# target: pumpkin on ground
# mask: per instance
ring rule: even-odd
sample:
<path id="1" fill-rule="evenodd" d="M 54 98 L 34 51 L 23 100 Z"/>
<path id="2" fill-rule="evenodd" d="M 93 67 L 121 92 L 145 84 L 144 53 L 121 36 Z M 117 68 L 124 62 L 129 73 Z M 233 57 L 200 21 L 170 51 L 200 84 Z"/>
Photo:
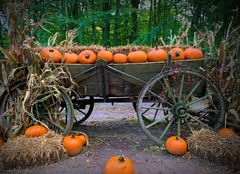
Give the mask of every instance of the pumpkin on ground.
<path id="1" fill-rule="evenodd" d="M 150 62 L 154 62 L 165 61 L 167 57 L 167 53 L 166 51 L 162 49 L 157 49 L 159 50 L 151 50 L 148 54 L 148 61 Z"/>
<path id="2" fill-rule="evenodd" d="M 63 143 L 63 146 L 66 151 L 68 155 L 73 156 L 79 154 L 81 151 L 83 146 L 83 142 L 78 136 L 72 135 L 70 136 L 65 136 L 62 143 Z"/>
<path id="3" fill-rule="evenodd" d="M 185 55 L 184 51 L 180 48 L 173 48 L 167 53 L 171 55 L 171 60 L 184 60 L 185 59 Z"/>
<path id="4" fill-rule="evenodd" d="M 203 58 L 203 53 L 201 49 L 197 48 L 190 47 L 188 48 L 184 51 L 185 55 L 185 58 L 188 59 L 199 59 Z"/>
<path id="5" fill-rule="evenodd" d="M 88 135 L 82 132 L 80 132 L 80 135 L 76 136 L 83 142 L 81 143 L 85 146 L 89 144 L 89 140 Z"/>
<path id="6" fill-rule="evenodd" d="M 112 52 L 105 50 L 100 50 L 97 55 L 97 59 L 105 59 L 108 63 L 112 62 L 113 56 Z"/>
<path id="7" fill-rule="evenodd" d="M 132 161 L 128 158 L 121 155 L 115 155 L 117 156 L 112 156 L 111 158 L 107 160 L 104 171 L 104 174 L 134 174 L 134 165 Z"/>
<path id="8" fill-rule="evenodd" d="M 43 126 L 39 125 L 34 125 L 32 126 L 31 126 L 25 130 L 25 136 L 28 137 L 36 137 L 41 136 L 47 133 L 47 129 Z"/>
<path id="9" fill-rule="evenodd" d="M 52 48 L 42 48 L 40 51 L 40 55 L 42 58 L 42 59 L 46 61 L 51 60 L 55 63 L 61 62 L 62 55 L 61 52 L 56 49 Z"/>
<path id="10" fill-rule="evenodd" d="M 219 132 L 216 132 L 220 135 L 224 137 L 229 137 L 237 135 L 236 134 L 234 130 L 230 128 L 223 128 L 217 131 Z"/>
<path id="11" fill-rule="evenodd" d="M 132 63 L 136 63 L 147 62 L 147 54 L 143 51 L 132 51 L 134 52 L 130 52 L 128 55 L 128 62 Z"/>
<path id="12" fill-rule="evenodd" d="M 166 150 L 170 153 L 176 155 L 184 155 L 187 151 L 187 145 L 186 141 L 179 137 L 175 136 L 172 136 L 168 138 L 165 144 L 166 146 Z"/>
<path id="13" fill-rule="evenodd" d="M 127 55 L 120 53 L 118 53 L 114 55 L 113 58 L 113 62 L 116 63 L 120 64 L 123 63 L 127 63 L 128 57 L 127 59 Z"/>
<path id="14" fill-rule="evenodd" d="M 63 58 L 63 62 L 69 64 L 73 64 L 78 63 L 78 55 L 74 53 L 65 53 Z"/>
<path id="15" fill-rule="evenodd" d="M 0 136 L 0 148 L 4 145 L 4 141 Z"/>
<path id="16" fill-rule="evenodd" d="M 82 64 L 92 64 L 96 62 L 96 55 L 93 51 L 89 50 L 85 50 L 81 52 L 78 56 L 78 61 Z"/>

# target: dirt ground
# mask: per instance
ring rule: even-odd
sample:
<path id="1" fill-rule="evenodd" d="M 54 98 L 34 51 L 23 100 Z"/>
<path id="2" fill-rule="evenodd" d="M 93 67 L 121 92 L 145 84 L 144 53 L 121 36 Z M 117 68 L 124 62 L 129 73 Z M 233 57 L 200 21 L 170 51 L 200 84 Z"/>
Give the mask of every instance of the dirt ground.
<path id="1" fill-rule="evenodd" d="M 211 163 L 198 158 L 195 156 L 188 153 L 182 157 L 177 157 L 169 154 L 164 150 L 154 144 L 143 132 L 138 124 L 135 113 L 131 105 L 131 104 L 126 103 L 124 104 L 116 104 L 112 106 L 111 104 L 96 104 L 94 111 L 88 121 L 83 126 L 74 127 L 75 130 L 79 130 L 88 133 L 90 140 L 90 146 L 86 147 L 78 156 L 66 159 L 51 165 L 46 166 L 42 166 L 21 170 L 10 170 L 6 171 L 0 170 L 0 173 L 13 174 L 21 174 L 25 173 L 34 174 L 56 174 L 60 173 L 73 174 L 103 174 L 103 171 L 106 160 L 113 155 L 121 154 L 130 158 L 135 163 L 135 174 L 173 174 L 177 173 L 192 174 L 213 174 L 234 173 L 228 169 L 217 164 Z"/>

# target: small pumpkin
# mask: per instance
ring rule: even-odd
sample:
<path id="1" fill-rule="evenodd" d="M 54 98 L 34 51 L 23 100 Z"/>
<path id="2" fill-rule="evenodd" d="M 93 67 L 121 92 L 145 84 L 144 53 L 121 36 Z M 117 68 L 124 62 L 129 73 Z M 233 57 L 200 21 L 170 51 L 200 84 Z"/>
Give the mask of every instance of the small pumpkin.
<path id="1" fill-rule="evenodd" d="M 78 55 L 74 53 L 65 53 L 63 58 L 63 62 L 69 64 L 73 64 L 78 63 Z"/>
<path id="2" fill-rule="evenodd" d="M 118 54 L 114 54 L 113 58 L 113 62 L 116 63 L 120 64 L 123 63 L 127 63 L 128 57 L 127 59 L 127 55 L 120 53 L 116 53 Z"/>
<path id="3" fill-rule="evenodd" d="M 168 138 L 165 144 L 166 146 L 166 150 L 170 153 L 176 155 L 184 155 L 187 151 L 187 145 L 186 141 L 179 137 L 175 136 L 172 136 Z"/>
<path id="4" fill-rule="evenodd" d="M 147 62 L 147 54 L 143 51 L 132 51 L 134 52 L 130 52 L 128 55 L 128 62 L 132 63 L 136 63 Z"/>
<path id="5" fill-rule="evenodd" d="M 4 141 L 3 138 L 0 137 L 0 148 L 4 145 Z"/>
<path id="6" fill-rule="evenodd" d="M 178 48 L 173 48 L 167 53 L 171 55 L 171 60 L 184 60 L 185 58 L 185 54 L 183 50 L 184 49 Z"/>
<path id="7" fill-rule="evenodd" d="M 105 59 L 108 63 L 112 62 L 113 56 L 113 55 L 111 51 L 104 50 L 100 50 L 97 55 L 97 59 Z"/>
<path id="8" fill-rule="evenodd" d="M 150 62 L 154 62 L 165 61 L 167 57 L 167 53 L 166 51 L 162 49 L 157 49 L 159 50 L 151 50 L 148 54 L 148 61 Z"/>
<path id="9" fill-rule="evenodd" d="M 28 137 L 36 137 L 41 136 L 47 133 L 47 129 L 43 126 L 39 125 L 34 125 L 32 126 L 31 126 L 25 130 L 25 136 Z"/>
<path id="10" fill-rule="evenodd" d="M 56 49 L 52 48 L 42 48 L 40 51 L 40 55 L 42 58 L 42 59 L 46 61 L 51 60 L 55 63 L 61 62 L 62 56 L 61 52 Z"/>
<path id="11" fill-rule="evenodd" d="M 197 48 L 190 47 L 188 48 L 184 51 L 185 55 L 185 58 L 188 59 L 199 59 L 203 58 L 203 53 L 201 49 Z"/>
<path id="12" fill-rule="evenodd" d="M 111 158 L 107 160 L 104 170 L 104 174 L 134 174 L 134 165 L 132 161 L 128 158 L 123 156 L 124 155 L 115 155 L 117 156 L 112 156 Z"/>
<path id="13" fill-rule="evenodd" d="M 231 137 L 236 135 L 235 131 L 233 129 L 229 128 L 223 128 L 217 131 L 219 132 L 217 132 L 220 136 L 227 137 Z"/>
<path id="14" fill-rule="evenodd" d="M 83 142 L 81 143 L 85 146 L 89 144 L 89 140 L 88 135 L 82 132 L 80 132 L 80 135 L 76 136 Z"/>
<path id="15" fill-rule="evenodd" d="M 83 146 L 83 142 L 78 136 L 72 135 L 70 136 L 65 136 L 62 143 L 64 148 L 68 154 L 68 155 L 73 156 L 79 154 L 81 151 Z"/>
<path id="16" fill-rule="evenodd" d="M 78 61 L 82 64 L 92 64 L 96 62 L 96 55 L 93 51 L 89 50 L 85 50 L 81 52 L 78 56 Z"/>

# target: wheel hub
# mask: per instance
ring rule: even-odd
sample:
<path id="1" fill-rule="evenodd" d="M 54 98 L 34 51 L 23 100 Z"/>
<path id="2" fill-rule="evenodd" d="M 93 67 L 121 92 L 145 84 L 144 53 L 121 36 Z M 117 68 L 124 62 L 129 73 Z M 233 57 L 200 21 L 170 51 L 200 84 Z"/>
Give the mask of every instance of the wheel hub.
<path id="1" fill-rule="evenodd" d="M 173 108 L 173 115 L 177 117 L 185 117 L 187 114 L 187 108 L 184 104 L 180 103 L 178 103 L 174 105 Z"/>

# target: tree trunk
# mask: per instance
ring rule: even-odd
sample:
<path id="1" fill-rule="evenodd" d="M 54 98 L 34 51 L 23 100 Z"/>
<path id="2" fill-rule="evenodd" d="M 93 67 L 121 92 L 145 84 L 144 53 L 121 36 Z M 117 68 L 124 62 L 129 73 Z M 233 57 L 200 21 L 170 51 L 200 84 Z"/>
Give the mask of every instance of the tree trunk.
<path id="1" fill-rule="evenodd" d="M 118 21 L 120 13 L 119 14 L 120 8 L 120 0 L 116 0 L 116 8 L 115 17 L 114 32 L 114 44 L 115 46 L 118 45 L 119 39 L 119 21 Z"/>
<path id="2" fill-rule="evenodd" d="M 130 42 L 133 42 L 135 39 L 136 41 L 138 29 L 138 16 L 137 12 L 140 1 L 141 0 L 131 0 L 131 3 L 133 10 L 131 14 L 132 22 L 132 30 L 131 28 L 132 32 L 131 30 Z"/>
<path id="3" fill-rule="evenodd" d="M 109 23 L 107 18 L 105 14 L 105 16 L 103 20 L 104 22 L 102 36 L 102 42 L 104 46 L 109 46 L 110 44 L 110 23 Z M 111 8 L 111 4 L 110 2 L 112 1 L 108 0 L 104 2 L 103 5 L 103 11 L 106 12 L 110 10 Z"/>

